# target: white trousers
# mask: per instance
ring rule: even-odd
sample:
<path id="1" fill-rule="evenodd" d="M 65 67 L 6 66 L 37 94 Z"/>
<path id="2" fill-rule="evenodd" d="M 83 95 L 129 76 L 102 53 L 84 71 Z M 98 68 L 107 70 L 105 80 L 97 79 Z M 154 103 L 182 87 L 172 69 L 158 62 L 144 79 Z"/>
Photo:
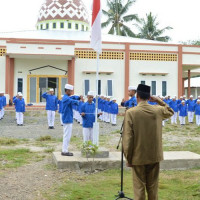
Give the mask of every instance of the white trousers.
<path id="1" fill-rule="evenodd" d="M 105 112 L 105 122 L 110 123 L 110 113 Z"/>
<path id="2" fill-rule="evenodd" d="M 4 118 L 5 113 L 5 109 L 4 108 L 2 110 L 3 116 Z"/>
<path id="3" fill-rule="evenodd" d="M 174 113 L 174 114 L 171 118 L 171 124 L 175 124 L 173 123 L 177 124 L 177 114 L 179 113 L 175 112 Z"/>
<path id="4" fill-rule="evenodd" d="M 188 111 L 188 121 L 189 123 L 193 122 L 194 116 L 194 112 Z"/>
<path id="5" fill-rule="evenodd" d="M 162 125 L 164 128 L 165 124 L 165 120 L 162 121 Z"/>
<path id="6" fill-rule="evenodd" d="M 93 141 L 93 128 L 83 128 L 83 140 L 84 142 L 89 141 Z"/>
<path id="7" fill-rule="evenodd" d="M 196 122 L 197 126 L 200 126 L 200 115 L 196 115 Z"/>
<path id="8" fill-rule="evenodd" d="M 51 127 L 55 126 L 54 125 L 55 119 L 55 111 L 47 110 L 48 126 Z"/>
<path id="9" fill-rule="evenodd" d="M 16 112 L 17 122 L 17 124 L 22 125 L 23 123 L 23 113 L 21 112 Z"/>
<path id="10" fill-rule="evenodd" d="M 181 126 L 183 124 L 185 124 L 185 117 L 183 116 L 179 116 Z"/>
<path id="11" fill-rule="evenodd" d="M 72 131 L 72 125 L 74 124 L 70 123 L 72 124 L 63 124 L 63 133 L 64 131 L 63 136 L 63 142 L 62 151 L 63 153 L 67 153 L 68 151 L 69 144 L 71 139 Z"/>
<path id="12" fill-rule="evenodd" d="M 117 117 L 117 116 L 118 115 L 114 114 L 109 115 L 111 116 L 111 123 L 115 125 L 116 125 Z"/>
<path id="13" fill-rule="evenodd" d="M 105 123 L 106 119 L 105 121 L 106 117 L 105 112 L 103 112 L 102 117 L 102 121 L 104 121 Z"/>
<path id="14" fill-rule="evenodd" d="M 2 113 L 2 109 L 0 112 L 0 119 L 2 119 L 3 118 Z"/>
<path id="15" fill-rule="evenodd" d="M 62 113 L 60 113 L 60 122 L 62 126 L 63 124 L 62 117 Z"/>

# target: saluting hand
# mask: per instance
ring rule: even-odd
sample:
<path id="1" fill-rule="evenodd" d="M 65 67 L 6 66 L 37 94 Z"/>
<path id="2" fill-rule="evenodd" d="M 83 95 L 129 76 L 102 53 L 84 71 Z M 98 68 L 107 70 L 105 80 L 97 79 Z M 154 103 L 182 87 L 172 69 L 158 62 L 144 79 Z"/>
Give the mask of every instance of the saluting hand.
<path id="1" fill-rule="evenodd" d="M 81 116 L 85 116 L 85 113 L 81 113 Z"/>

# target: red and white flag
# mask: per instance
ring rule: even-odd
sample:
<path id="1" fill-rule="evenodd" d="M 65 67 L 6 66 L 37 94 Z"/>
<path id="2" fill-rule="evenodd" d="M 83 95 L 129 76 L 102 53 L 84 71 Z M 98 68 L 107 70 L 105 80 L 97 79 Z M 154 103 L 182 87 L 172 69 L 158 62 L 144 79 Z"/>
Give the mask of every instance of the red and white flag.
<path id="1" fill-rule="evenodd" d="M 93 4 L 92 19 L 92 26 L 91 37 L 91 41 L 90 43 L 92 48 L 99 53 L 103 52 L 102 51 L 102 47 L 101 32 L 101 18 L 102 14 L 101 5 L 101 0 L 93 0 Z"/>

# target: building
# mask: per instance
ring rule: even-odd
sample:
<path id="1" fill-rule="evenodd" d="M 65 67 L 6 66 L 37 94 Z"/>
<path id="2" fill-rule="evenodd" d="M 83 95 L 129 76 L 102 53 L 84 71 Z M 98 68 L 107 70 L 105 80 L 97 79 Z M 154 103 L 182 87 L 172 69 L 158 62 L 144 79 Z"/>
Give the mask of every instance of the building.
<path id="1" fill-rule="evenodd" d="M 81 0 L 48 0 L 43 4 L 39 14 L 38 20 L 36 28 L 38 30 L 6 33 L 0 33 L 0 90 L 4 90 L 11 98 L 18 92 L 22 92 L 27 103 L 41 104 L 44 100 L 41 98 L 41 94 L 51 88 L 55 88 L 56 94 L 60 97 L 64 92 L 64 84 L 69 83 L 75 86 L 75 93 L 86 95 L 88 90 L 95 90 L 96 68 L 96 54 L 90 47 L 90 29 L 87 11 Z M 200 67 L 200 46 L 191 46 L 176 44 L 164 43 L 134 38 L 110 35 L 102 35 L 102 43 L 103 51 L 100 57 L 99 94 L 117 97 L 118 104 L 122 98 L 128 99 L 128 93 L 127 89 L 129 85 L 137 86 L 140 82 L 152 86 L 152 95 L 183 95 L 184 91 L 184 80 L 197 76 L 193 71 Z"/>

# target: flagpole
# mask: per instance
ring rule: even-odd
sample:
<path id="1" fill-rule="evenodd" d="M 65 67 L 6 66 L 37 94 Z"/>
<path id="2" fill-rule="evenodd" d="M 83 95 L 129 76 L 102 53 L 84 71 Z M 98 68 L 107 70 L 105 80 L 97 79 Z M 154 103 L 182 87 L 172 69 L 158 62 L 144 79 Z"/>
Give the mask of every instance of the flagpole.
<path id="1" fill-rule="evenodd" d="M 97 62 L 96 77 L 96 106 L 95 104 L 96 108 L 95 119 L 95 123 L 96 125 L 97 126 L 98 118 L 98 94 L 99 80 L 98 82 L 99 78 L 99 52 L 97 52 Z M 99 146 L 99 132 L 98 128 L 96 127 L 95 134 L 95 139 L 94 141 L 97 146 Z"/>

